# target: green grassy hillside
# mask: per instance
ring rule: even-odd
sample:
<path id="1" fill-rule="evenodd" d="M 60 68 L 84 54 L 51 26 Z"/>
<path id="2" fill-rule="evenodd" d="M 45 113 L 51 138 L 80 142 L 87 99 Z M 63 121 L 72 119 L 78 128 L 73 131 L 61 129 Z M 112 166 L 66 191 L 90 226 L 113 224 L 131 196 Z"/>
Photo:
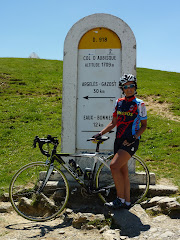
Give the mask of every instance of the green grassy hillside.
<path id="1" fill-rule="evenodd" d="M 51 134 L 58 137 L 60 140 L 61 134 L 61 117 L 62 95 L 62 77 L 63 65 L 62 61 L 58 61 L 35 59 L 20 59 L 0 58 L 0 65 L 0 130 L 0 187 L 5 189 L 8 185 L 12 176 L 19 167 L 29 162 L 34 161 L 42 160 L 42 156 L 40 152 L 32 149 L 32 140 L 37 134 L 41 137 Z M 145 159 L 151 171 L 155 172 L 158 178 L 169 178 L 180 187 L 179 178 L 180 171 L 179 168 L 179 142 L 180 144 L 179 122 L 171 120 L 153 112 L 149 109 L 148 114 L 148 129 L 143 135 L 140 148 L 137 153 Z M 180 88 L 180 73 L 168 72 L 139 68 L 137 69 L 138 87 L 138 96 L 146 101 L 147 96 L 151 97 L 153 101 L 163 105 L 165 102 L 169 103 L 169 107 L 168 111 L 175 116 L 179 116 Z M 60 145 L 58 150 L 60 151 Z"/>

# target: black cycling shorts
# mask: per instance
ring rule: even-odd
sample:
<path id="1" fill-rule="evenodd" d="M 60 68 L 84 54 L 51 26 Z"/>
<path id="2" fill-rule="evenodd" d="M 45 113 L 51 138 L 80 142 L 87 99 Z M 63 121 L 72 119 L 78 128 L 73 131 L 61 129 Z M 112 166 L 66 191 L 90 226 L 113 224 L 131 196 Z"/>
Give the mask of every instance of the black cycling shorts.
<path id="1" fill-rule="evenodd" d="M 123 145 L 124 139 L 122 140 L 121 138 L 117 139 L 119 138 L 116 138 L 114 144 L 114 155 L 121 149 L 126 151 L 127 152 L 132 156 L 133 156 L 138 149 L 139 143 L 139 139 L 135 140 L 136 141 L 129 146 L 125 146 Z"/>

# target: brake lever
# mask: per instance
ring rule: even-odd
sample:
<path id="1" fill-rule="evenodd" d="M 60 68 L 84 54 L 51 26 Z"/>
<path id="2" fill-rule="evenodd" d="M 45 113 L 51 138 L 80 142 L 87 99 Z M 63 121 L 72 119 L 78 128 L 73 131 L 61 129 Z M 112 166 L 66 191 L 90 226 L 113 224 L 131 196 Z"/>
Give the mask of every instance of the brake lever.
<path id="1" fill-rule="evenodd" d="M 58 137 L 53 137 L 50 135 L 48 135 L 47 138 L 49 140 L 53 143 L 55 144 L 59 144 L 59 142 L 57 138 Z"/>

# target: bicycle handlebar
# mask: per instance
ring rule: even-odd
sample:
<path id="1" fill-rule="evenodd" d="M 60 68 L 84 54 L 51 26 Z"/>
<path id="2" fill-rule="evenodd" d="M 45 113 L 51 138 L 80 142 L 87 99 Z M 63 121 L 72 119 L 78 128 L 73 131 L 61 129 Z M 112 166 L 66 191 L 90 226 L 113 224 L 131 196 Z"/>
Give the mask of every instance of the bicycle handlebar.
<path id="1" fill-rule="evenodd" d="M 59 143 L 58 139 L 55 137 L 50 136 L 52 135 L 48 135 L 47 138 L 38 138 L 40 137 L 36 136 L 33 142 L 33 145 L 35 149 L 36 147 L 36 143 L 38 143 L 39 147 L 40 150 L 42 154 L 48 157 L 50 157 L 50 156 L 49 152 L 43 149 L 43 145 L 49 143 L 53 144 L 56 148 Z"/>

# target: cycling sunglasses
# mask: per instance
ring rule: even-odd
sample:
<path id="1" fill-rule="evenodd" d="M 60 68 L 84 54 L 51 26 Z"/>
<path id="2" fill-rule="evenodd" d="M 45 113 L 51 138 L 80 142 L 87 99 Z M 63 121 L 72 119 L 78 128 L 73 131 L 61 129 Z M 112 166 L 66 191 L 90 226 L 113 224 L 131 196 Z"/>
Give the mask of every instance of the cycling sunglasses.
<path id="1" fill-rule="evenodd" d="M 135 84 L 129 84 L 131 85 L 127 85 L 123 86 L 123 89 L 126 89 L 135 87 Z"/>

